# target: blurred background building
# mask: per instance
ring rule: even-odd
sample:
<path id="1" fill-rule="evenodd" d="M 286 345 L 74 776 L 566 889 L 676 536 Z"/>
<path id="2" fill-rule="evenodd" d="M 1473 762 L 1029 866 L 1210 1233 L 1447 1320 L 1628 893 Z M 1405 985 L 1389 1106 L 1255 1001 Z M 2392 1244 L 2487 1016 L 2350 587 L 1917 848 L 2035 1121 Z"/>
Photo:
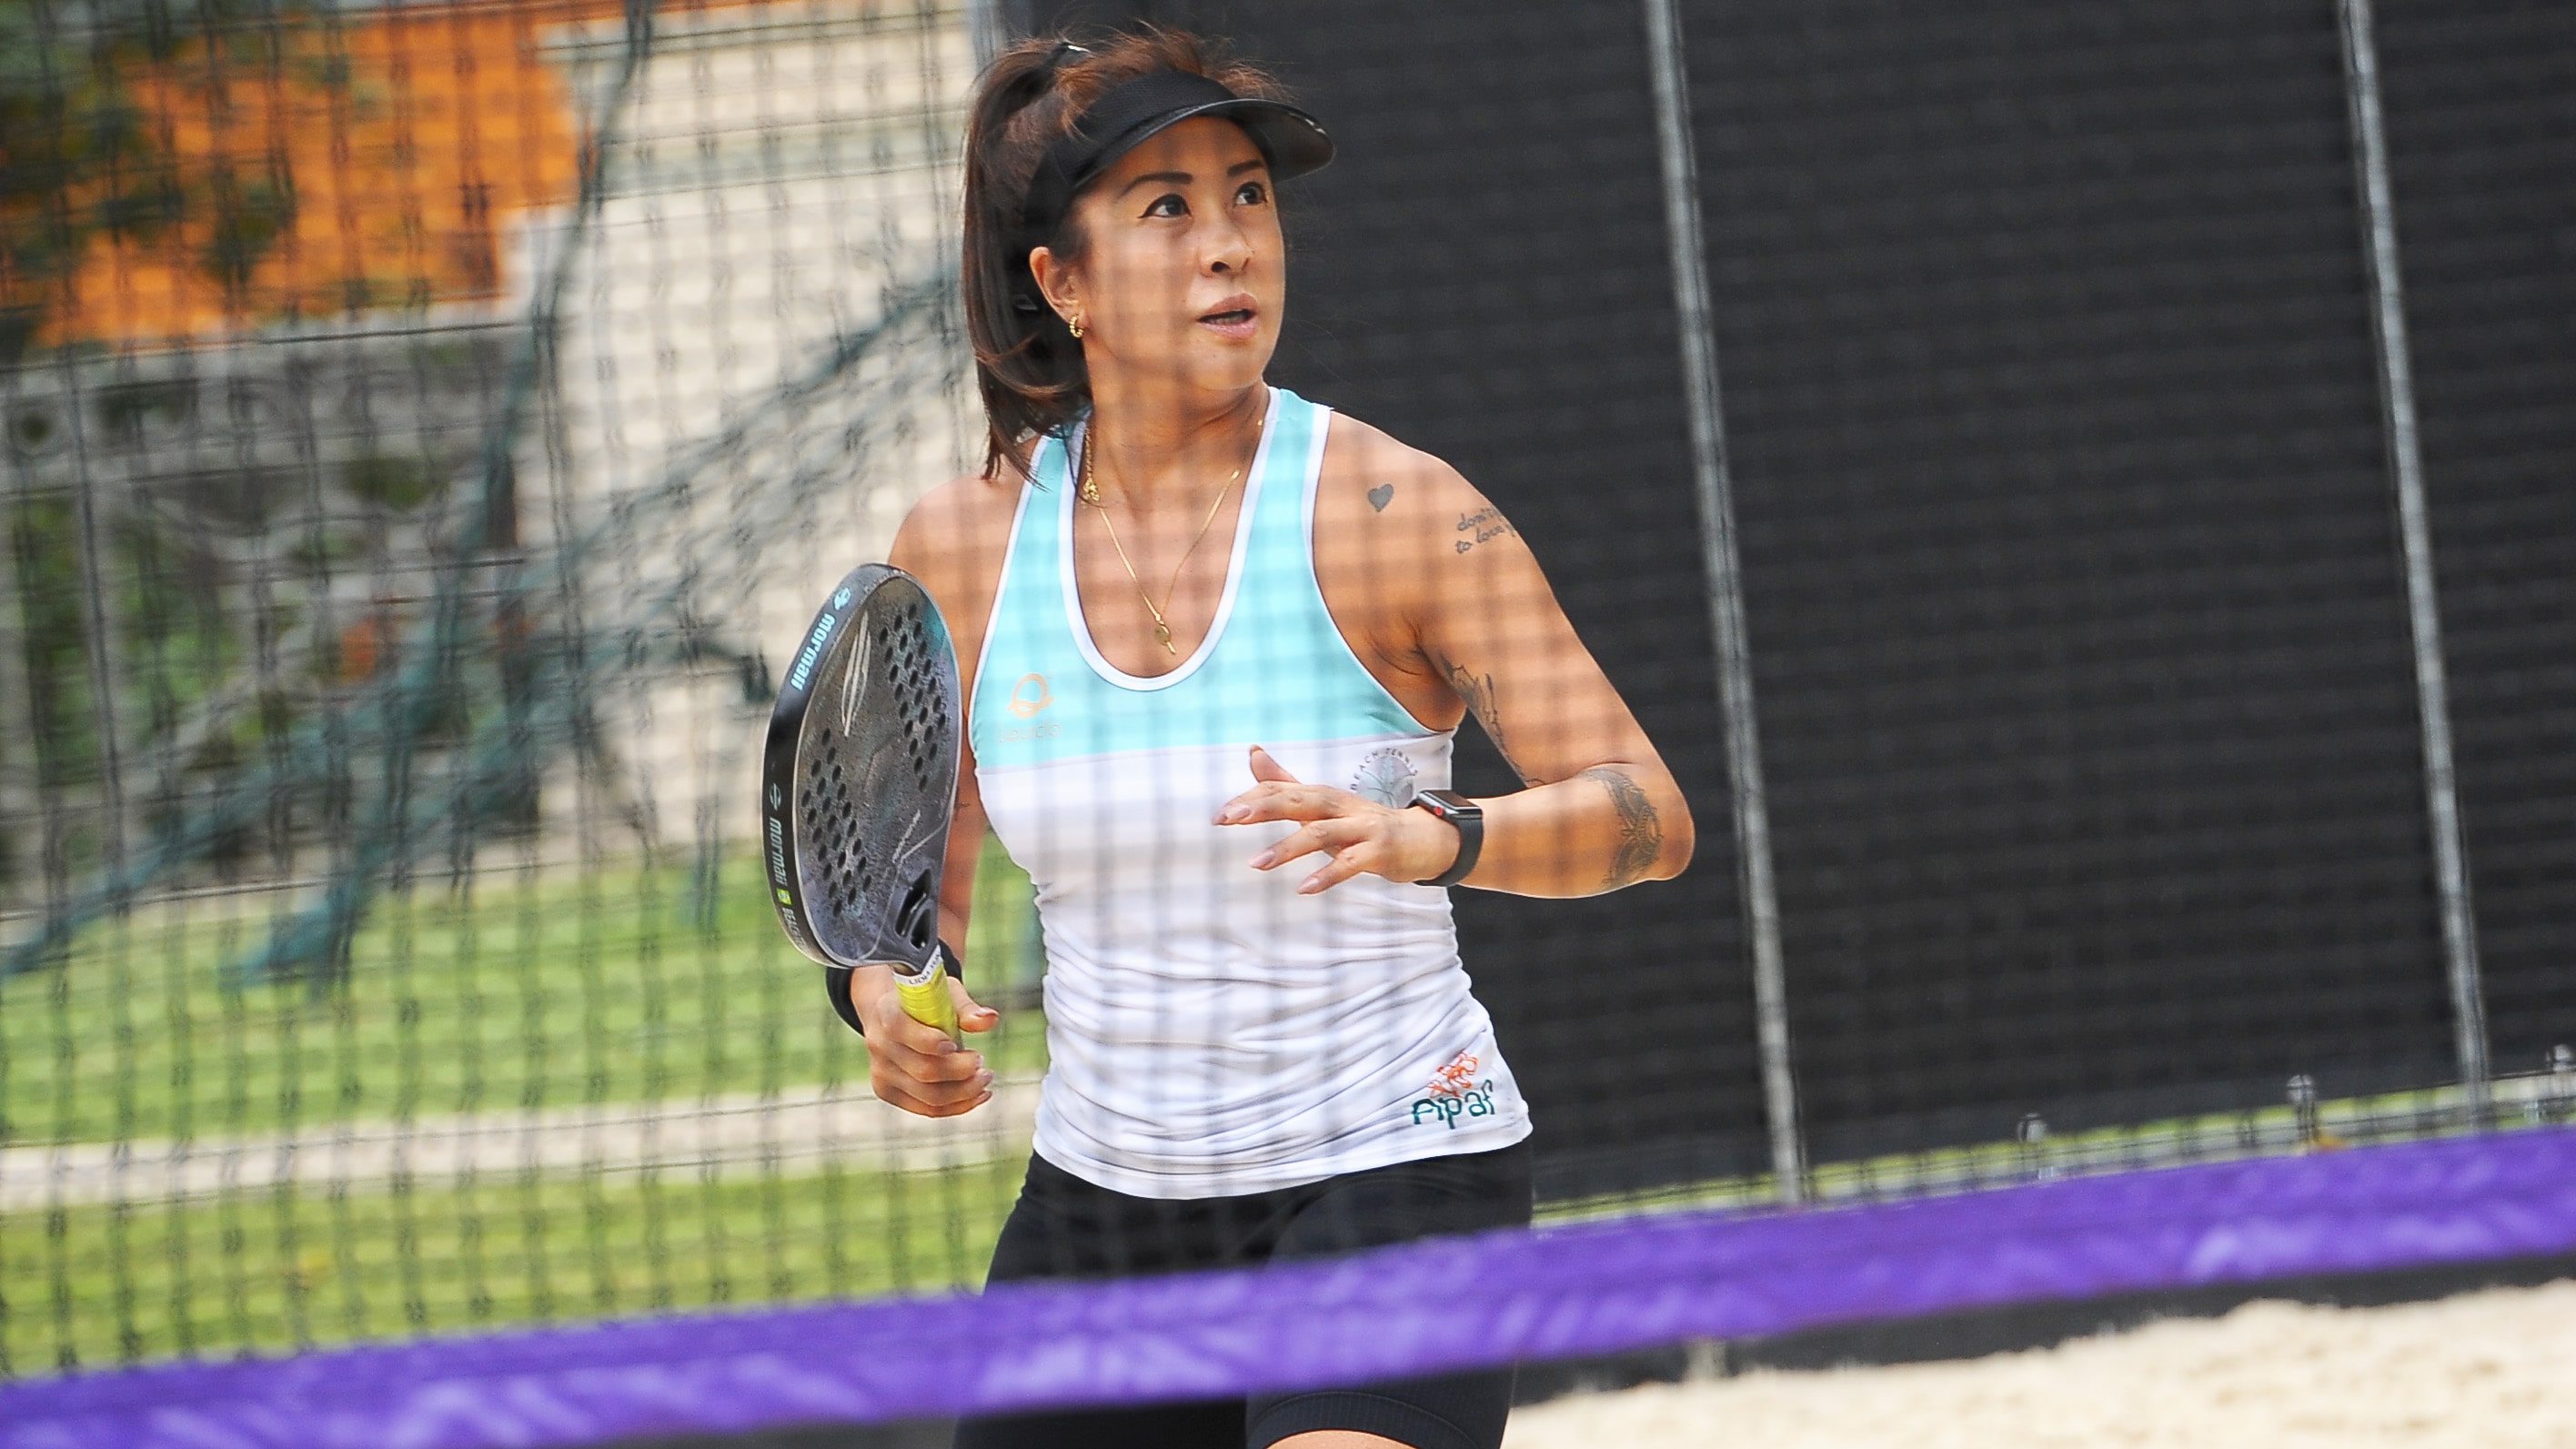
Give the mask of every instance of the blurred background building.
<path id="1" fill-rule="evenodd" d="M 703 832 L 750 834 L 749 748 L 768 701 L 764 643 L 802 628 L 821 567 L 880 555 L 910 498 L 968 456 L 960 351 L 912 348 L 899 381 L 913 401 L 848 419 L 894 452 L 848 456 L 826 532 L 797 486 L 743 474 L 797 465 L 743 446 L 742 429 L 777 431 L 783 393 L 950 268 L 957 150 L 974 62 L 962 10 L 867 3 L 703 6 L 658 17 L 651 53 L 627 76 L 628 24 L 615 4 L 365 8 L 288 17 L 208 44 L 154 41 L 133 17 L 95 15 L 135 134 L 121 168 L 87 159 L 56 192 L 12 198 L 6 390 L 17 525 L 10 656 L 0 796 L 17 828 L 0 858 L 0 894 L 19 908 L 166 826 L 277 735 L 405 663 L 401 641 L 453 594 L 486 654 L 505 658 L 550 607 L 596 631 L 652 635 L 588 709 L 580 756 L 537 766 L 502 813 L 549 821 L 557 858 L 585 823 L 621 822 L 627 850 Z M 213 853 L 228 871 L 264 849 L 290 878 L 318 874 L 311 800 Z M 792 538 L 816 547 L 795 569 L 740 567 Z M 495 593 L 496 570 L 553 591 L 548 608 Z M 828 398 L 798 397 L 797 429 L 826 433 Z M 579 203 L 583 146 L 598 144 L 597 197 Z M 703 550 L 722 546 L 737 572 L 706 578 Z M 54 36 L 66 56 L 97 47 L 97 32 Z M 652 540 L 620 536 L 640 496 Z"/>

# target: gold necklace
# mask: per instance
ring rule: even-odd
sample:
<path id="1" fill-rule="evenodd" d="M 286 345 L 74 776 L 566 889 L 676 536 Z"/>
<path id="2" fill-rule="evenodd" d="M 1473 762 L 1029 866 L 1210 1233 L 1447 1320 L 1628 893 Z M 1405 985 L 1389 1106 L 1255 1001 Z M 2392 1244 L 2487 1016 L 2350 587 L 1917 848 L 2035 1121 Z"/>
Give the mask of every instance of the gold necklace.
<path id="1" fill-rule="evenodd" d="M 1093 455 L 1097 436 L 1096 423 L 1086 431 L 1080 464 L 1078 495 L 1100 514 L 1106 534 L 1153 622 L 1155 638 L 1175 658 L 1178 653 L 1162 608 L 1155 605 L 1117 536 L 1110 515 L 1100 499 L 1093 471 Z M 1228 476 L 1215 497 L 1196 535 L 1177 563 L 1166 591 L 1166 605 L 1171 601 L 1184 568 L 1212 526 L 1215 517 L 1236 480 L 1242 476 L 1247 465 L 1239 465 Z M 1259 434 L 1266 421 L 1266 414 L 1255 423 L 1255 450 L 1257 454 Z"/>

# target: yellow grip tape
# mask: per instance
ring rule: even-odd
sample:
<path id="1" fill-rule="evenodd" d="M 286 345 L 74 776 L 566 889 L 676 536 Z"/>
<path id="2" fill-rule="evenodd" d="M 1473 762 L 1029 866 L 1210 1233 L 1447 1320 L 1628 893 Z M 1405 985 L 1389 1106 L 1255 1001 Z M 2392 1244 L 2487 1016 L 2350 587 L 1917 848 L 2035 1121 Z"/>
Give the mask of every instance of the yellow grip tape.
<path id="1" fill-rule="evenodd" d="M 899 999 L 908 1015 L 920 1022 L 941 1030 L 954 1042 L 962 1042 L 962 1035 L 954 1000 L 947 989 L 948 979 L 942 962 L 934 960 L 928 978 L 916 983 L 896 981 Z"/>

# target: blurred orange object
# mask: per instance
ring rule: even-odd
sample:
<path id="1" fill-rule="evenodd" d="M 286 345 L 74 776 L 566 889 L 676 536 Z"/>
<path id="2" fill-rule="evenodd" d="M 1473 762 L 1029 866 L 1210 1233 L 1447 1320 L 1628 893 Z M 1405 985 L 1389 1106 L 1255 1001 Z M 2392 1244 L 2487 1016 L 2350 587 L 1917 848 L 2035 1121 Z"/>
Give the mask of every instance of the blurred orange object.
<path id="1" fill-rule="evenodd" d="M 544 48 L 548 29 L 623 14 L 611 0 L 530 0 L 526 3 L 440 5 L 339 16 L 326 11 L 259 23 L 136 65 L 121 79 L 158 141 L 161 176 L 97 178 L 76 206 L 146 197 L 155 187 L 182 198 L 172 223 L 147 234 L 98 232 L 62 282 L 0 278 L 0 291 L 53 290 L 37 340 L 147 345 L 240 330 L 264 323 L 505 298 L 506 230 L 519 215 L 572 200 L 583 140 L 566 79 Z"/>

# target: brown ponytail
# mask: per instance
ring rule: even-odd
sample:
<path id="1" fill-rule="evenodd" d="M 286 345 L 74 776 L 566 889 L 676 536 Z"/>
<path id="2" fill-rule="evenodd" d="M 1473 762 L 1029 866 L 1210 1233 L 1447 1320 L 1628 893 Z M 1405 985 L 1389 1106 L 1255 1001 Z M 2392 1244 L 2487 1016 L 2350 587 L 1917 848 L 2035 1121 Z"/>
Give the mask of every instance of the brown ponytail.
<path id="1" fill-rule="evenodd" d="M 1262 71 L 1232 59 L 1221 44 L 1179 31 L 1146 28 L 1081 45 L 1054 36 L 1025 40 L 1001 53 L 983 73 L 969 114 L 961 276 L 967 328 L 989 426 L 984 477 L 999 477 L 1004 461 L 1025 472 L 1037 439 L 1066 429 L 1090 404 L 1089 382 L 1080 345 L 1040 294 L 1028 265 L 1028 252 L 1043 244 L 1067 261 L 1079 260 L 1084 240 L 1069 222 L 1047 236 L 1029 235 L 1023 227 L 1022 206 L 1042 157 L 1100 95 L 1129 79 L 1162 69 L 1207 75 L 1245 97 L 1284 98 L 1282 88 Z"/>

